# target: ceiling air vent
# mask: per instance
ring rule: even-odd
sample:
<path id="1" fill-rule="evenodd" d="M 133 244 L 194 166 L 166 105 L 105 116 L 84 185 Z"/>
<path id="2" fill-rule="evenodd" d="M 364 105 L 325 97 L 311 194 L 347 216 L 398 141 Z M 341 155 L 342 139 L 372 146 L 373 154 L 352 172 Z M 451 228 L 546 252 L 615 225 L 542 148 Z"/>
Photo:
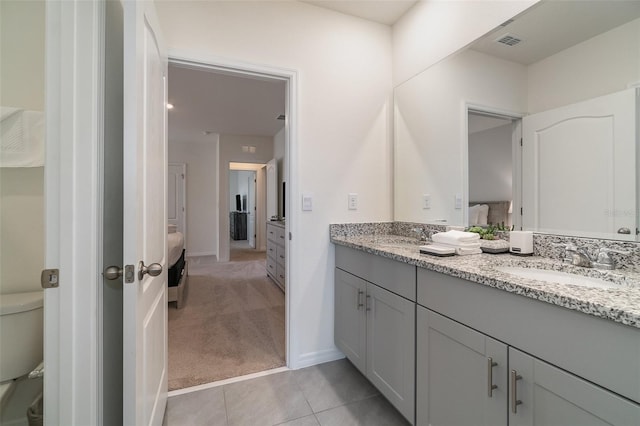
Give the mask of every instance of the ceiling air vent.
<path id="1" fill-rule="evenodd" d="M 521 42 L 522 41 L 519 37 L 512 34 L 506 34 L 502 36 L 501 36 L 494 41 L 508 46 L 513 46 Z"/>

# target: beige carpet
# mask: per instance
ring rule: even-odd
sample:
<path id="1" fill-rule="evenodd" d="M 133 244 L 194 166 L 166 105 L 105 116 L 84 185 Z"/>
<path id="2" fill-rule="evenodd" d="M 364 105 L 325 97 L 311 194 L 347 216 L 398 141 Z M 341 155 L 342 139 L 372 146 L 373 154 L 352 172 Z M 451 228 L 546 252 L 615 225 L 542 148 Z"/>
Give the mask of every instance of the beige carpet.
<path id="1" fill-rule="evenodd" d="M 231 254 L 231 261 L 189 266 L 189 285 L 187 298 L 183 308 L 178 310 L 173 303 L 169 303 L 169 334 L 168 349 L 169 390 L 174 390 L 279 367 L 285 366 L 285 346 L 284 293 L 266 276 L 265 253 L 233 244 Z"/>

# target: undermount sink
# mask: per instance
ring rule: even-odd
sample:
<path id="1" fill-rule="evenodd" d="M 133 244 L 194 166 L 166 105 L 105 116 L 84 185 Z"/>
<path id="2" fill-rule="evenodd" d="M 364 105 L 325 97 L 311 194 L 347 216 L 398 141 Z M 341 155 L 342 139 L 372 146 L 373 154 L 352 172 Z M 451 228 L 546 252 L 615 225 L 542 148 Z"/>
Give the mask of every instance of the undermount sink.
<path id="1" fill-rule="evenodd" d="M 504 266 L 502 267 L 495 267 L 496 270 L 523 278 L 558 284 L 567 284 L 593 288 L 615 288 L 620 285 L 605 280 L 564 272 L 552 270 L 521 267 L 510 267 Z"/>

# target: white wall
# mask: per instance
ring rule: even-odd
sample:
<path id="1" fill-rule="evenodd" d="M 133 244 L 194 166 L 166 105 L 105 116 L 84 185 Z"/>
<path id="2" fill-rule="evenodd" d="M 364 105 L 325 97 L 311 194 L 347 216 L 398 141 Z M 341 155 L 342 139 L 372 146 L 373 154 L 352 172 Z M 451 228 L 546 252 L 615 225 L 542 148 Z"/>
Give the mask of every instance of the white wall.
<path id="1" fill-rule="evenodd" d="M 40 290 L 40 273 L 44 266 L 44 167 L 32 168 L 0 168 L 0 293 L 8 293 Z M 44 111 L 44 21 L 44 2 L 4 1 L 0 2 L 0 50 L 2 57 L 0 61 L 0 105 L 39 111 Z"/>
<path id="2" fill-rule="evenodd" d="M 467 50 L 437 64 L 396 88 L 395 95 L 395 159 L 397 166 L 395 170 L 395 220 L 429 223 L 444 220 L 450 224 L 461 225 L 465 223 L 464 216 L 465 209 L 454 209 L 454 198 L 457 193 L 464 196 L 468 183 L 465 154 L 467 145 L 466 122 L 467 118 L 466 103 L 516 113 L 525 111 L 527 99 L 526 66 L 499 59 L 471 50 Z M 422 194 L 431 194 L 431 209 L 422 209 Z"/>
<path id="3" fill-rule="evenodd" d="M 469 201 L 512 201 L 512 123 L 469 134 L 468 151 L 469 177 Z"/>
<path id="4" fill-rule="evenodd" d="M 497 27 L 504 22 L 535 4 L 538 0 L 497 1 L 493 0 L 476 1 L 465 0 L 461 1 L 419 1 L 393 27 L 393 76 L 394 86 L 398 85 L 468 44 Z"/>
<path id="5" fill-rule="evenodd" d="M 297 133 L 293 138 L 297 148 L 297 175 L 288 180 L 297 179 L 299 192 L 291 195 L 292 206 L 298 216 L 289 255 L 290 271 L 291 358 L 290 365 L 296 368 L 338 357 L 333 340 L 333 247 L 329 241 L 328 224 L 343 222 L 383 221 L 392 219 L 392 159 L 390 102 L 391 90 L 391 31 L 389 27 L 298 2 L 161 2 L 156 3 L 168 48 L 181 52 L 191 52 L 195 58 L 215 56 L 298 71 Z M 314 211 L 301 213 L 301 192 L 313 193 Z M 359 211 L 347 211 L 347 192 L 359 192 Z"/>
<path id="6" fill-rule="evenodd" d="M 528 71 L 528 112 L 534 113 L 589 99 L 625 89 L 631 84 L 640 82 L 640 18 L 588 40 L 529 66 Z"/>
<path id="7" fill-rule="evenodd" d="M 233 195 L 233 204 L 231 204 L 229 163 L 233 162 L 246 163 L 255 163 L 262 164 L 266 163 L 273 158 L 273 138 L 260 136 L 220 135 L 218 167 L 218 176 L 219 182 L 218 187 L 221 212 L 228 212 L 235 209 L 235 192 Z M 229 254 L 230 234 L 229 236 L 230 223 L 228 214 L 220 214 L 218 222 L 219 229 L 218 250 L 218 261 L 229 261 Z M 242 146 L 256 146 L 255 153 L 243 152 Z"/>
<path id="8" fill-rule="evenodd" d="M 218 207 L 216 196 L 218 180 L 217 173 L 218 159 L 217 155 L 218 145 L 218 135 L 212 134 L 209 141 L 181 142 L 169 141 L 168 154 L 168 160 L 172 163 L 187 163 L 186 213 L 187 229 L 186 242 L 186 256 L 202 256 L 217 255 L 217 245 L 218 235 L 217 231 Z"/>

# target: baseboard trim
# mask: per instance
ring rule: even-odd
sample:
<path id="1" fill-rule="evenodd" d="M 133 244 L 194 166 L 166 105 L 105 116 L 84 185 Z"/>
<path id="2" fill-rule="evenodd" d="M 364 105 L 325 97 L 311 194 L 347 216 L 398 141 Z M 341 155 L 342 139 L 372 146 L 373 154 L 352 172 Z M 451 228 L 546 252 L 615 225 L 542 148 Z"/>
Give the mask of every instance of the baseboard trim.
<path id="1" fill-rule="evenodd" d="M 344 358 L 346 356 L 336 348 L 334 349 L 330 349 L 319 351 L 306 353 L 299 356 L 295 362 L 290 363 L 290 369 L 299 369 L 309 367 L 315 365 L 333 361 Z"/>
<path id="2" fill-rule="evenodd" d="M 217 253 L 214 251 L 207 251 L 205 252 L 186 252 L 185 255 L 187 257 L 191 257 L 210 256 L 217 256 Z"/>

